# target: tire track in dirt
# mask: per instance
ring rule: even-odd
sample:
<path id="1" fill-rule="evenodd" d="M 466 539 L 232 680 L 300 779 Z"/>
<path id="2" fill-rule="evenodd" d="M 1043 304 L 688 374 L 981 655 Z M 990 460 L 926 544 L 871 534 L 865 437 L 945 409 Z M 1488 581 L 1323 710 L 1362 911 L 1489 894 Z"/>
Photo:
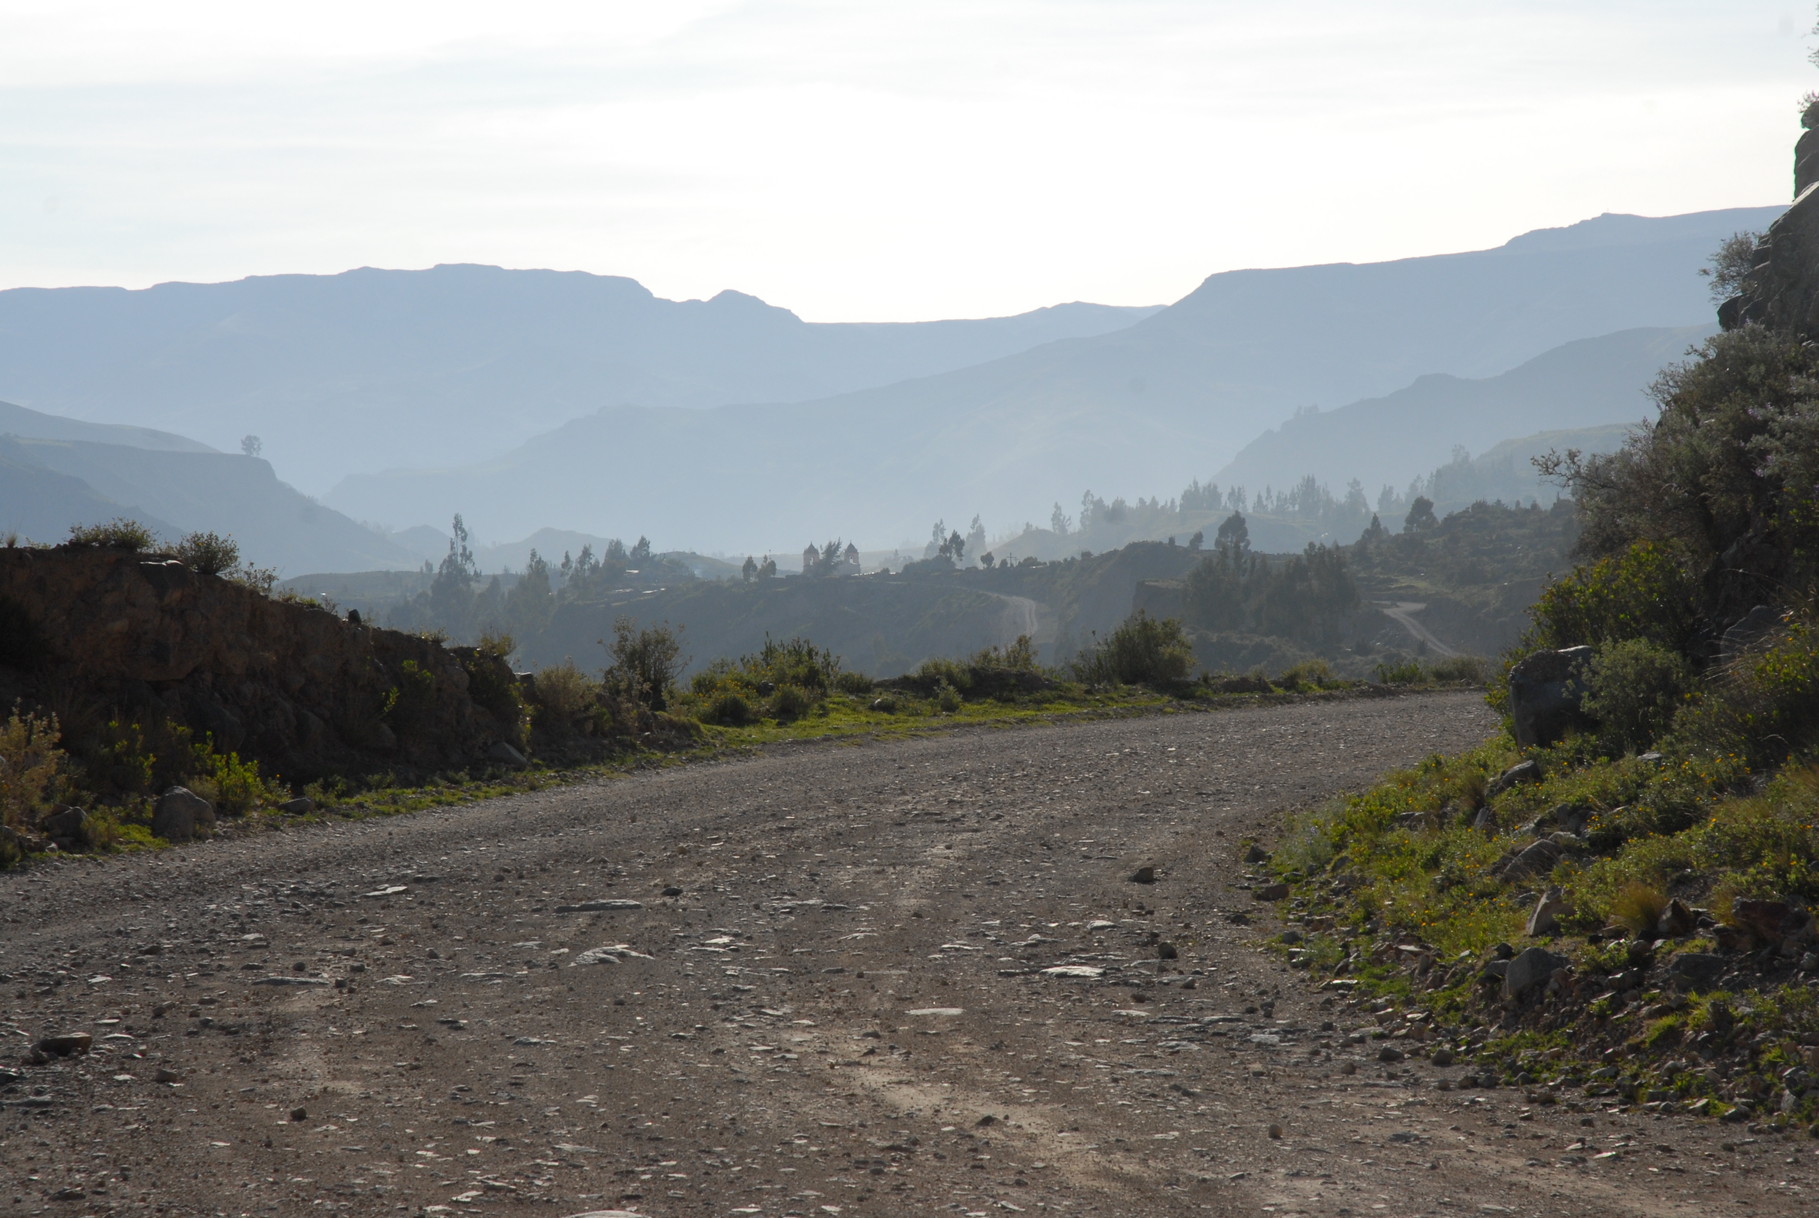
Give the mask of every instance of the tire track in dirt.
<path id="1" fill-rule="evenodd" d="M 619 1207 L 657 1218 L 703 1215 L 1110 1214 L 1702 1214 L 1801 1212 L 1815 1182 L 1810 1150 L 1718 1127 L 1456 1089 L 1458 1069 L 1376 1061 L 1368 1017 L 1256 949 L 1265 927 L 1238 858 L 1245 834 L 1272 834 L 1282 812 L 1367 783 L 1385 768 L 1474 742 L 1492 725 L 1479 699 L 1442 693 L 783 748 L 754 758 L 665 769 L 394 820 L 327 826 L 146 856 L 0 876 L 0 986 L 14 1038 L 76 1026 L 99 1033 L 93 1055 L 30 1067 L 0 1094 L 0 1213 L 39 1213 L 80 1192 L 80 1209 L 128 1214 L 560 1214 Z M 1142 864 L 1158 869 L 1154 885 L 1127 879 Z"/>

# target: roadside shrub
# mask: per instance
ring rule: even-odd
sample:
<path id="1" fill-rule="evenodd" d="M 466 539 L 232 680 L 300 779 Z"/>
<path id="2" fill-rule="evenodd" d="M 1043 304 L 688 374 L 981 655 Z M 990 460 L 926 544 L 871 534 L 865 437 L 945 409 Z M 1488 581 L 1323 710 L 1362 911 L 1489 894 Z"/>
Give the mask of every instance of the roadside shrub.
<path id="1" fill-rule="evenodd" d="M 840 659 L 824 648 L 818 647 L 805 637 L 795 637 L 783 642 L 777 642 L 768 638 L 755 657 L 746 657 L 741 666 L 754 675 L 761 673 L 760 680 L 768 680 L 778 686 L 791 685 L 823 695 L 834 687 L 840 667 Z"/>
<path id="2" fill-rule="evenodd" d="M 912 675 L 914 683 L 919 687 L 927 690 L 931 697 L 942 684 L 962 696 L 972 688 L 972 674 L 967 665 L 953 659 L 937 657 L 924 660 Z"/>
<path id="3" fill-rule="evenodd" d="M 1680 745 L 1704 756 L 1736 755 L 1755 768 L 1773 767 L 1819 747 L 1819 640 L 1810 621 L 1798 619 L 1790 623 L 1782 640 L 1763 652 L 1753 654 L 1708 675 L 1704 688 L 1675 720 L 1674 735 Z"/>
<path id="4" fill-rule="evenodd" d="M 71 526 L 68 542 L 72 546 L 142 552 L 152 549 L 155 539 L 149 528 L 134 520 L 119 517 L 100 524 Z"/>
<path id="5" fill-rule="evenodd" d="M 173 556 L 198 573 L 220 577 L 238 567 L 240 560 L 238 545 L 232 539 L 212 532 L 193 532 L 183 537 L 172 550 Z"/>
<path id="6" fill-rule="evenodd" d="M 1693 681 L 1692 669 L 1680 655 L 1644 638 L 1630 638 L 1599 647 L 1589 667 L 1584 708 L 1597 722 L 1600 743 L 1614 754 L 1644 751 L 1666 732 Z"/>
<path id="7" fill-rule="evenodd" d="M 817 702 L 802 686 L 792 685 L 778 685 L 770 700 L 769 715 L 780 723 L 792 721 L 808 713 Z"/>
<path id="8" fill-rule="evenodd" d="M 1482 686 L 1490 677 L 1491 664 L 1483 657 L 1464 655 L 1442 658 L 1427 665 L 1428 676 L 1435 682 L 1457 682 Z"/>
<path id="9" fill-rule="evenodd" d="M 1519 651 L 1601 644 L 1628 639 L 1643 639 L 1674 653 L 1688 655 L 1700 623 L 1695 605 L 1696 583 L 1685 569 L 1683 554 L 1670 544 L 1641 541 L 1618 553 L 1578 567 L 1546 588 L 1531 611 L 1533 622 Z"/>
<path id="10" fill-rule="evenodd" d="M 195 741 L 190 729 L 163 716 L 116 716 L 107 719 L 94 749 L 82 752 L 87 785 L 106 795 L 140 796 L 153 794 L 172 785 L 185 783 L 193 774 Z"/>
<path id="11" fill-rule="evenodd" d="M 707 722 L 724 726 L 745 726 L 753 721 L 754 713 L 750 702 L 739 692 L 727 691 L 715 697 L 702 714 L 702 719 Z"/>
<path id="12" fill-rule="evenodd" d="M 46 811 L 67 786 L 66 756 L 59 747 L 60 735 L 56 717 L 22 714 L 16 705 L 0 727 L 0 825 L 17 830 L 25 830 L 34 826 L 39 814 Z"/>
<path id="13" fill-rule="evenodd" d="M 1329 664 L 1320 658 L 1300 662 L 1283 671 L 1276 679 L 1275 684 L 1286 689 L 1297 690 L 1323 690 L 1343 683 L 1333 672 Z"/>
<path id="14" fill-rule="evenodd" d="M 1177 619 L 1155 619 L 1140 609 L 1103 640 L 1097 640 L 1087 652 L 1072 663 L 1077 678 L 1091 684 L 1108 685 L 1115 684 L 1146 685 L 1153 688 L 1174 686 L 1185 679 L 1194 663 L 1192 650 Z"/>
<path id="15" fill-rule="evenodd" d="M 387 724 L 401 736 L 415 733 L 431 720 L 436 700 L 436 681 L 434 672 L 412 660 L 405 660 L 401 666 L 398 683 L 388 691 L 382 709 L 382 716 Z"/>
<path id="16" fill-rule="evenodd" d="M 1418 659 L 1409 659 L 1404 661 L 1380 662 L 1376 665 L 1375 674 L 1377 683 L 1385 685 L 1405 685 L 1421 683 L 1426 677 Z"/>
<path id="17" fill-rule="evenodd" d="M 965 702 L 959 691 L 948 681 L 942 680 L 935 687 L 933 698 L 936 709 L 943 713 L 952 714 L 961 710 Z"/>
<path id="18" fill-rule="evenodd" d="M 1036 649 L 1029 635 L 1023 634 L 1010 644 L 984 648 L 973 657 L 971 664 L 976 669 L 1003 669 L 1021 672 L 1034 672 L 1037 668 L 1037 656 Z"/>
<path id="19" fill-rule="evenodd" d="M 257 760 L 243 760 L 233 751 L 218 754 L 207 740 L 192 745 L 191 773 L 184 780 L 185 784 L 216 805 L 218 813 L 237 816 L 256 807 L 280 801 L 286 793 L 263 778 Z"/>
<path id="20" fill-rule="evenodd" d="M 605 673 L 605 685 L 612 695 L 655 712 L 666 711 L 676 677 L 682 665 L 680 642 L 675 631 L 666 624 L 642 628 L 630 617 L 621 617 L 615 623 L 613 640 L 607 647 L 613 661 Z"/>
<path id="21" fill-rule="evenodd" d="M 236 566 L 227 573 L 226 577 L 232 582 L 239 584 L 268 597 L 272 596 L 277 579 L 276 569 L 247 566 Z"/>
<path id="22" fill-rule="evenodd" d="M 566 659 L 560 664 L 547 667 L 537 672 L 533 684 L 534 697 L 537 707 L 565 722 L 573 722 L 594 701 L 598 688 L 597 684 L 578 669 L 572 659 Z"/>
<path id="23" fill-rule="evenodd" d="M 860 673 L 842 671 L 835 676 L 835 687 L 839 692 L 855 696 L 860 696 L 872 692 L 875 683 L 870 677 Z"/>
<path id="24" fill-rule="evenodd" d="M 458 649 L 456 653 L 469 677 L 469 693 L 473 700 L 505 726 L 507 742 L 520 749 L 525 748 L 529 733 L 530 713 L 520 685 L 507 659 L 517 646 L 509 634 L 484 633 L 477 646 L 471 649 Z"/>

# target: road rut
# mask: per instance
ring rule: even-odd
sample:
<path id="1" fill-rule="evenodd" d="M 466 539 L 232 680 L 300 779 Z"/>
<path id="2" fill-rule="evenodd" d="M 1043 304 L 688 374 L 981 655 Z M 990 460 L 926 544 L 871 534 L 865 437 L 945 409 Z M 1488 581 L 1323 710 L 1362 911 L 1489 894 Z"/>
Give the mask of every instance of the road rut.
<path id="1" fill-rule="evenodd" d="M 1239 855 L 1247 834 L 1273 838 L 1282 813 L 1364 785 L 1385 769 L 1480 740 L 1493 725 L 1478 697 L 1436 693 L 784 747 L 756 757 L 667 768 L 392 820 L 316 826 L 93 864 L 71 862 L 0 877 L 0 1031 L 14 1060 L 44 1033 L 90 1031 L 94 1052 L 22 1068 L 0 1091 L 0 1213 L 568 1215 L 618 1209 L 658 1218 L 689 1216 L 1360 1214 L 1692 1215 L 1807 1212 L 1815 1181 L 1813 1143 L 1751 1138 L 1734 1128 L 1453 1088 L 1462 1067 L 1379 1062 L 1368 1016 L 1256 948 L 1272 927 Z"/>

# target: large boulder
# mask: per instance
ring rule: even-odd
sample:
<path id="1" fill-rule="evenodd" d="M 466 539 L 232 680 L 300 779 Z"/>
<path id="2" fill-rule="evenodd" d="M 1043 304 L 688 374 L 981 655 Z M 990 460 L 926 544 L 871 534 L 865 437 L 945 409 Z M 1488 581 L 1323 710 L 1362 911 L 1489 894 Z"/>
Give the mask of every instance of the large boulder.
<path id="1" fill-rule="evenodd" d="M 1718 982 L 1724 970 L 1725 962 L 1721 956 L 1700 952 L 1687 952 L 1674 957 L 1667 967 L 1667 976 L 1670 983 L 1681 989 L 1699 990 L 1709 988 Z"/>
<path id="2" fill-rule="evenodd" d="M 64 850 L 86 848 L 90 843 L 90 834 L 87 815 L 84 809 L 77 807 L 67 807 L 45 817 L 40 824 L 40 831 Z"/>
<path id="3" fill-rule="evenodd" d="M 153 835 L 171 842 L 183 842 L 212 835 L 217 824 L 213 805 L 183 786 L 172 786 L 158 800 L 154 808 L 151 825 Z"/>
<path id="4" fill-rule="evenodd" d="M 1556 973 L 1570 964 L 1569 958 L 1540 947 L 1530 947 L 1511 959 L 1503 978 L 1503 994 L 1506 999 L 1513 1001 L 1539 986 L 1545 985 Z"/>
<path id="5" fill-rule="evenodd" d="M 1517 745 L 1524 748 L 1550 745 L 1559 741 L 1570 731 L 1593 725 L 1582 704 L 1586 692 L 1585 671 L 1593 653 L 1589 645 L 1562 649 L 1535 652 L 1517 663 L 1509 673 L 1509 701 Z"/>

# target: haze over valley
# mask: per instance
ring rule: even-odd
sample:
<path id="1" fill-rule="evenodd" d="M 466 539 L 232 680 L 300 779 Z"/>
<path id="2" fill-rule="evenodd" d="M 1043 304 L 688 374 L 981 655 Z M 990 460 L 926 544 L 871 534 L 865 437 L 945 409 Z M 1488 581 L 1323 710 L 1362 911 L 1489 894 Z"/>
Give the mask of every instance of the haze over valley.
<path id="1" fill-rule="evenodd" d="M 184 528 L 230 529 L 279 571 L 416 566 L 423 546 L 386 535 L 463 516 L 495 545 L 550 527 L 603 536 L 655 534 L 670 548 L 729 554 L 791 550 L 797 539 L 837 534 L 869 551 L 900 547 L 936 516 L 983 517 L 1003 537 L 1090 489 L 1107 498 L 1171 497 L 1192 480 L 1281 490 L 1310 474 L 1336 491 L 1357 478 L 1374 498 L 1453 459 L 1540 432 L 1638 422 L 1649 410 L 1641 388 L 1711 328 L 1700 266 L 1727 235 L 1766 226 L 1779 209 L 1755 208 L 1656 219 L 1610 216 L 1520 236 L 1493 250 L 1398 261 L 1220 273 L 1171 306 L 1146 309 L 1069 304 L 1000 320 L 818 325 L 733 291 L 706 301 L 664 302 L 627 279 L 459 266 L 148 288 L 0 291 L 0 392 L 12 463 L 82 482 L 60 485 L 61 516 L 18 477 L 0 495 L 4 526 L 43 539 L 98 512 L 131 510 Z M 201 469 L 236 470 L 245 434 L 279 476 L 207 477 L 233 495 L 193 495 Z M 283 483 L 315 491 L 321 508 L 307 511 Z"/>

